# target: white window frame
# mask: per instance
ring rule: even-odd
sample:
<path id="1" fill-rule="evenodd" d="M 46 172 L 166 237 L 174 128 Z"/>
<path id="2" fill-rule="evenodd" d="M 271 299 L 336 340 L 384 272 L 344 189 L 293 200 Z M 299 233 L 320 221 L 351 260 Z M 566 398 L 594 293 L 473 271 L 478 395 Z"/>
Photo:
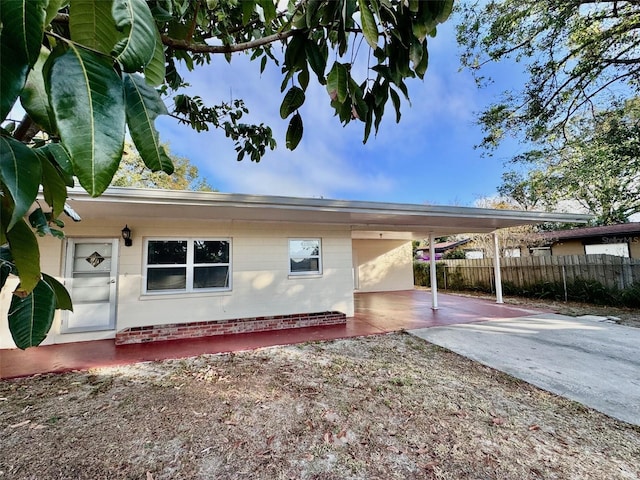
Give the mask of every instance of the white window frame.
<path id="1" fill-rule="evenodd" d="M 548 257 L 552 256 L 552 251 L 551 247 L 533 247 L 531 248 L 530 249 L 530 254 L 531 256 L 542 257 Z"/>
<path id="2" fill-rule="evenodd" d="M 287 244 L 288 254 L 287 258 L 288 266 L 288 271 L 290 276 L 298 277 L 313 276 L 319 276 L 323 275 L 322 246 L 322 238 L 289 238 Z M 291 241 L 311 241 L 318 242 L 318 255 L 310 255 L 303 258 L 318 258 L 318 271 L 291 271 L 291 262 L 292 258 L 302 258 L 300 257 L 292 257 L 291 252 Z"/>
<path id="3" fill-rule="evenodd" d="M 605 243 L 601 244 L 584 244 L 585 251 L 585 255 L 604 254 L 626 258 L 630 257 L 629 247 L 628 243 Z"/>
<path id="4" fill-rule="evenodd" d="M 144 242 L 143 260 L 143 286 L 142 290 L 144 295 L 162 295 L 171 294 L 198 293 L 227 292 L 232 290 L 232 253 L 233 242 L 231 238 L 220 238 L 182 237 L 178 238 L 174 237 L 154 237 L 152 238 L 146 238 Z M 149 242 L 156 241 L 163 242 L 176 241 L 180 242 L 187 241 L 187 262 L 184 264 L 168 264 L 148 265 L 148 250 Z M 149 269 L 160 268 L 170 268 L 173 267 L 186 267 L 186 284 L 184 289 L 148 290 L 147 285 L 147 273 Z M 195 263 L 194 246 L 196 241 L 215 241 L 228 242 L 229 246 L 229 263 Z M 195 267 L 207 267 L 210 266 L 227 266 L 228 283 L 228 287 L 194 288 L 193 284 Z"/>

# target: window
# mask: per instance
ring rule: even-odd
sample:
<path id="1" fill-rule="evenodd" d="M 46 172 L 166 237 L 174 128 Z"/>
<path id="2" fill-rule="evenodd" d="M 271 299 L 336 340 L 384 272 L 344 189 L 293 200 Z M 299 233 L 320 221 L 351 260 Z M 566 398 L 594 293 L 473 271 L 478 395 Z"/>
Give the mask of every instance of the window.
<path id="1" fill-rule="evenodd" d="M 503 253 L 504 257 L 517 258 L 521 257 L 521 252 L 520 248 L 505 248 Z"/>
<path id="2" fill-rule="evenodd" d="M 321 248 L 321 243 L 320 239 L 289 239 L 289 273 L 292 275 L 301 275 L 322 274 Z"/>
<path id="3" fill-rule="evenodd" d="M 147 241 L 145 292 L 169 293 L 226 290 L 230 289 L 230 240 L 166 240 L 155 239 Z"/>
<path id="4" fill-rule="evenodd" d="M 549 247 L 534 247 L 530 249 L 531 256 L 548 257 L 552 256 L 551 248 Z"/>
<path id="5" fill-rule="evenodd" d="M 587 255 L 594 254 L 604 254 L 617 256 L 629 258 L 629 248 L 627 243 L 610 243 L 608 244 L 589 244 L 585 245 L 585 252 Z"/>

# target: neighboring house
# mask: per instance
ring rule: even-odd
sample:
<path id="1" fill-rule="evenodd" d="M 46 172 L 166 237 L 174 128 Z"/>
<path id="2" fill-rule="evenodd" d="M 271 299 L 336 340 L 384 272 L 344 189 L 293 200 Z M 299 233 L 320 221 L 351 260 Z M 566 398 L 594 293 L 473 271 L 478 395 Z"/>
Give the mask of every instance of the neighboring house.
<path id="1" fill-rule="evenodd" d="M 515 240 L 509 240 L 510 246 L 501 248 L 501 257 L 554 256 L 574 255 L 605 254 L 630 258 L 640 258 L 640 222 L 552 231 L 532 235 L 519 246 Z M 474 239 L 468 241 L 463 248 L 467 259 L 481 259 L 487 256 L 491 257 L 493 249 L 492 240 L 488 238 L 481 241 Z"/>
<path id="2" fill-rule="evenodd" d="M 439 242 L 434 245 L 435 257 L 436 260 L 440 260 L 446 252 L 452 251 L 464 245 L 470 241 L 470 239 L 462 239 L 462 240 L 443 242 Z M 422 246 L 415 249 L 415 260 L 429 261 L 429 246 Z"/>
<path id="3" fill-rule="evenodd" d="M 65 242 L 51 237 L 39 238 L 42 270 L 58 277 L 70 291 L 74 304 L 74 312 L 58 312 L 45 344 L 114 338 L 117 344 L 341 323 L 354 314 L 354 293 L 413 289 L 412 240 L 468 232 L 488 233 L 495 229 L 528 223 L 586 221 L 589 216 L 453 207 L 197 192 L 112 188 L 96 199 L 79 189 L 69 190 L 69 204 L 82 218 L 81 223 L 67 222 Z M 0 348 L 14 348 L 6 321 L 12 291 L 18 280 L 12 277 L 0 294 Z M 130 234 L 130 240 L 123 239 L 122 232 Z"/>
<path id="4" fill-rule="evenodd" d="M 605 254 L 631 258 L 640 258 L 640 222 L 592 227 L 546 232 L 541 235 L 547 240 L 545 247 L 538 247 L 538 251 L 555 256 L 566 255 Z"/>

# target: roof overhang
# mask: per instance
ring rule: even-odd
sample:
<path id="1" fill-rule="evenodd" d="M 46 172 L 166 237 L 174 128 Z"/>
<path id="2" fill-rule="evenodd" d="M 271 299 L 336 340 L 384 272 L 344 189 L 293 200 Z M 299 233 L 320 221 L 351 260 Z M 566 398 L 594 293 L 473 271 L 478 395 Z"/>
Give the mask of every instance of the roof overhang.
<path id="1" fill-rule="evenodd" d="M 69 203 L 82 218 L 126 217 L 131 224 L 137 218 L 153 218 L 191 220 L 226 220 L 256 222 L 277 222 L 338 225 L 350 226 L 353 238 L 383 238 L 424 238 L 430 234 L 447 235 L 462 233 L 486 233 L 505 227 L 546 222 L 577 223 L 587 223 L 593 216 L 581 214 L 538 212 L 462 207 L 338 200 L 329 199 L 182 191 L 114 187 L 106 190 L 100 197 L 92 198 L 84 190 L 77 188 L 69 189 Z"/>

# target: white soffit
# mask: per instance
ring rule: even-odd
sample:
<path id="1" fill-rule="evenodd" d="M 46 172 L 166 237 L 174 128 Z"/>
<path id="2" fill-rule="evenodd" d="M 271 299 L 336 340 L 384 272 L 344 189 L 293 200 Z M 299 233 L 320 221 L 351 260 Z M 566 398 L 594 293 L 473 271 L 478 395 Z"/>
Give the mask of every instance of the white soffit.
<path id="1" fill-rule="evenodd" d="M 156 218 L 182 220 L 227 220 L 257 222 L 276 222 L 345 225 L 352 229 L 354 238 L 421 238 L 428 234 L 483 233 L 506 227 L 546 222 L 585 223 L 591 219 L 590 215 L 564 213 L 530 212 L 463 207 L 336 200 L 317 198 L 308 198 L 273 196 L 126 188 L 110 188 L 99 198 L 91 198 L 83 189 L 69 189 L 69 203 L 82 218 L 122 217 L 130 224 L 137 218 Z"/>

